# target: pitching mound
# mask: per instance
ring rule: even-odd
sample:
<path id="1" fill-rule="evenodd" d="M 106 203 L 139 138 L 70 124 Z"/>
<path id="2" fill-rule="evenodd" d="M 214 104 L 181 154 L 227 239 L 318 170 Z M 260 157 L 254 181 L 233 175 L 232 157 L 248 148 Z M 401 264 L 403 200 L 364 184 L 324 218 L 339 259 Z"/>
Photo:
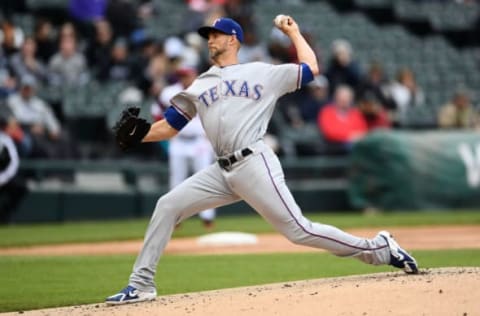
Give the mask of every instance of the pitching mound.
<path id="1" fill-rule="evenodd" d="M 110 307 L 101 304 L 80 306 L 25 312 L 25 315 L 141 315 L 167 315 L 171 316 L 182 315 L 206 315 L 210 316 L 223 315 L 257 315 L 261 316 L 276 315 L 300 315 L 304 316 L 315 315 L 436 315 L 477 315 L 480 310 L 480 267 L 473 268 L 448 268 L 423 270 L 420 275 L 406 275 L 400 272 L 302 281 L 184 294 L 159 297 L 156 301 L 122 306 Z"/>

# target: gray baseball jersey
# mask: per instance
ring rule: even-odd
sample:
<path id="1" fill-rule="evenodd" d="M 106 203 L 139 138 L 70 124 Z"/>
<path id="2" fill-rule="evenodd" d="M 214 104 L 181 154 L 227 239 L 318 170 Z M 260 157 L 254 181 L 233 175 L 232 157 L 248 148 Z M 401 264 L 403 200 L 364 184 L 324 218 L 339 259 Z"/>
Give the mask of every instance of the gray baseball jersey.
<path id="1" fill-rule="evenodd" d="M 200 117 L 207 135 L 220 159 L 229 159 L 229 163 L 221 167 L 219 163 L 215 163 L 189 178 L 159 199 L 156 206 L 146 233 L 143 247 L 137 259 L 130 277 L 130 284 L 140 290 L 151 291 L 155 288 L 154 277 L 158 261 L 177 223 L 203 210 L 244 200 L 281 233 L 294 243 L 325 249 L 338 256 L 351 256 L 371 264 L 388 264 L 390 260 L 390 252 L 385 239 L 380 236 L 370 239 L 356 237 L 331 226 L 312 222 L 304 216 L 285 183 L 283 171 L 276 155 L 262 140 L 277 99 L 285 93 L 293 91 L 307 82 L 306 78 L 310 77 L 308 66 L 295 64 L 273 65 L 262 63 L 246 63 L 221 68 L 214 66 L 203 74 L 185 91 L 175 96 L 172 100 L 173 105 L 166 113 L 165 118 L 174 128 L 181 129 L 196 113 Z"/>
<path id="2" fill-rule="evenodd" d="M 215 66 L 203 74 L 185 91 L 172 98 L 172 105 L 189 119 L 198 113 L 202 122 L 207 135 L 213 146 L 218 156 L 223 156 L 250 145 L 259 140 L 264 136 L 277 99 L 286 93 L 291 92 L 299 88 L 301 80 L 301 65 L 289 64 L 275 66 L 259 62 L 233 65 L 222 68 Z"/>

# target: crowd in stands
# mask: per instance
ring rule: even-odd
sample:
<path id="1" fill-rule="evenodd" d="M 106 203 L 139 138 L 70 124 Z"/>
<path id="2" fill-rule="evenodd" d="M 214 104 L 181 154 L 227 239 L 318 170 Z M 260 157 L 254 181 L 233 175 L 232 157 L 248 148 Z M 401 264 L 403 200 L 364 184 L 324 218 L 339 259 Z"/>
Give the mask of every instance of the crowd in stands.
<path id="1" fill-rule="evenodd" d="M 187 64 L 201 73 L 209 67 L 205 43 L 194 31 L 201 25 L 208 24 L 220 16 L 229 16 L 239 21 L 245 32 L 245 42 L 239 54 L 240 62 L 262 61 L 273 63 L 297 62 L 294 49 L 286 36 L 273 27 L 268 39 L 260 40 L 252 0 L 185 0 L 188 14 L 178 24 L 178 30 L 171 30 L 169 37 L 160 38 L 148 32 L 145 26 L 150 19 L 160 19 L 167 14 L 155 1 L 99 0 L 93 1 L 69 0 L 66 14 L 63 19 L 50 15 L 34 15 L 34 27 L 31 34 L 14 23 L 12 18 L 15 13 L 29 14 L 25 1 L 2 1 L 3 15 L 0 20 L 0 114 L 9 122 L 6 131 L 14 140 L 22 157 L 35 158 L 77 158 L 81 156 L 68 129 L 68 122 L 63 113 L 63 100 L 43 100 L 37 93 L 47 87 L 61 90 L 66 87 L 81 87 L 93 81 L 101 83 L 124 82 L 139 95 L 136 101 L 152 100 L 153 108 L 162 103 L 159 97 L 163 88 L 178 81 L 178 66 Z M 399 69 L 395 78 L 387 77 L 382 68 L 382 61 L 372 61 L 368 70 L 362 69 L 351 44 L 342 38 L 330 43 L 319 43 L 316 35 L 305 29 L 303 33 L 316 52 L 323 73 L 307 86 L 280 99 L 277 114 L 287 126 L 270 126 L 271 136 L 281 137 L 281 131 L 287 128 L 300 130 L 306 126 L 316 125 L 318 135 L 333 152 L 348 152 L 354 142 L 375 129 L 402 128 L 408 108 L 424 106 L 426 92 L 416 83 L 414 70 L 407 67 Z M 477 128 L 479 120 L 468 91 L 461 90 L 438 112 L 438 126 L 449 128 Z M 324 55 L 332 57 L 324 61 Z"/>
<path id="2" fill-rule="evenodd" d="M 148 106 L 141 111 L 152 121 L 161 119 L 163 111 L 169 106 L 166 95 L 170 87 L 181 84 L 193 74 L 201 73 L 210 67 L 205 41 L 196 32 L 197 28 L 222 16 L 228 16 L 238 21 L 244 29 L 244 42 L 238 56 L 241 63 L 260 61 L 276 64 L 298 62 L 293 45 L 285 35 L 273 26 L 267 38 L 261 38 L 253 0 L 183 0 L 184 13 L 169 30 L 151 28 L 152 21 L 160 21 L 171 14 L 169 1 L 149 0 L 65 0 L 65 7 L 42 10 L 28 7 L 35 1 L 19 0 L 1 0 L 0 5 L 0 223 L 8 222 L 10 215 L 27 191 L 25 175 L 17 173 L 20 159 L 72 159 L 126 157 L 125 153 L 119 155 L 111 130 L 112 116 L 128 102 Z M 416 80 L 415 71 L 410 64 L 399 68 L 395 76 L 389 76 L 384 70 L 385 60 L 357 60 L 354 46 L 341 37 L 330 43 L 322 42 L 322 36 L 306 28 L 301 31 L 317 55 L 321 74 L 303 88 L 280 98 L 265 140 L 281 155 L 344 155 L 349 153 L 356 142 L 375 130 L 408 128 L 406 121 L 411 109 L 424 107 L 428 92 Z M 448 99 L 437 105 L 436 124 L 425 128 L 465 129 L 474 130 L 480 128 L 480 118 L 473 94 L 462 86 Z M 122 91 L 118 91 L 118 102 L 108 101 L 112 111 L 97 121 L 89 118 L 73 119 L 66 114 L 67 95 L 61 91 L 75 90 L 82 94 L 92 93 L 86 88 L 93 83 L 100 88 L 96 93 L 102 93 L 110 83 L 121 83 Z M 168 143 L 146 144 L 137 149 L 141 158 L 167 160 L 169 156 Z M 82 149 L 83 141 L 76 137 L 74 131 L 79 124 L 85 126 L 100 144 L 94 151 L 86 154 Z M 18 16 L 30 17 L 34 23 L 30 28 L 19 22 Z M 469 5 L 475 0 L 417 0 L 424 1 L 461 2 Z M 61 174 L 62 180 L 71 180 L 70 174 Z M 277 0 L 279 4 L 299 1 Z M 480 17 L 474 26 L 480 31 Z M 87 99 L 92 100 L 102 97 L 96 94 Z M 90 104 L 79 103 L 86 108 L 92 108 Z M 290 135 L 297 135 L 293 142 Z M 480 44 L 477 35 L 474 42 Z"/>

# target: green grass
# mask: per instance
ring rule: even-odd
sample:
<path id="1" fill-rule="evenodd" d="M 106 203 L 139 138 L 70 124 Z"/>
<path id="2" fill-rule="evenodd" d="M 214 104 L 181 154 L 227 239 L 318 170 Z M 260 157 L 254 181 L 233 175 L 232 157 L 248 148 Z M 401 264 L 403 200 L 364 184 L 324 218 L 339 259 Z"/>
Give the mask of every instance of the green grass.
<path id="1" fill-rule="evenodd" d="M 69 257 L 0 257 L 0 312 L 26 310 L 48 307 L 100 302 L 107 296 L 125 286 L 135 258 L 131 256 L 96 256 L 90 257 L 73 256 Z M 297 280 L 388 271 L 392 271 L 392 267 L 386 266 L 377 267 L 366 265 L 356 260 L 335 257 L 325 253 L 307 253 L 301 254 L 224 255 L 220 256 L 165 256 L 158 267 L 157 280 L 159 295 L 216 289 Z M 459 266 L 480 266 L 480 250 L 453 250 L 449 251 L 417 251 L 415 255 L 423 268 L 430 267 Z"/>
<path id="2" fill-rule="evenodd" d="M 142 239 L 149 219 L 130 219 L 132 220 L 92 222 L 77 222 L 57 224 L 19 225 L 0 226 L 0 247 L 6 247 L 76 242 L 89 242 L 138 239 Z M 402 212 L 388 213 L 371 216 L 366 216 L 356 213 L 339 213 L 307 214 L 307 216 L 314 221 L 330 224 L 341 228 L 364 227 L 409 226 L 449 224 L 480 224 L 480 211 L 454 211 L 444 212 L 436 211 L 434 212 Z M 272 227 L 256 214 L 252 216 L 222 216 L 217 219 L 216 231 L 240 231 L 254 233 L 265 233 L 273 231 Z M 174 237 L 181 237 L 196 236 L 206 233 L 196 217 L 185 221 L 179 229 L 175 231 Z"/>

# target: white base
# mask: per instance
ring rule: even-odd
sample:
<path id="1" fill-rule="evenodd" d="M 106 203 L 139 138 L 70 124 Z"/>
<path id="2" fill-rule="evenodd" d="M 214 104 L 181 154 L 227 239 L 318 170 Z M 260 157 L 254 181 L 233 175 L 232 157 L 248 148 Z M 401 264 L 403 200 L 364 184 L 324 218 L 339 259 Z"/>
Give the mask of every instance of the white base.
<path id="1" fill-rule="evenodd" d="M 204 246 L 219 246 L 242 245 L 246 245 L 257 244 L 258 242 L 256 235 L 247 233 L 237 232 L 217 232 L 219 233 L 214 233 L 201 236 L 201 237 L 197 238 L 197 244 Z"/>

